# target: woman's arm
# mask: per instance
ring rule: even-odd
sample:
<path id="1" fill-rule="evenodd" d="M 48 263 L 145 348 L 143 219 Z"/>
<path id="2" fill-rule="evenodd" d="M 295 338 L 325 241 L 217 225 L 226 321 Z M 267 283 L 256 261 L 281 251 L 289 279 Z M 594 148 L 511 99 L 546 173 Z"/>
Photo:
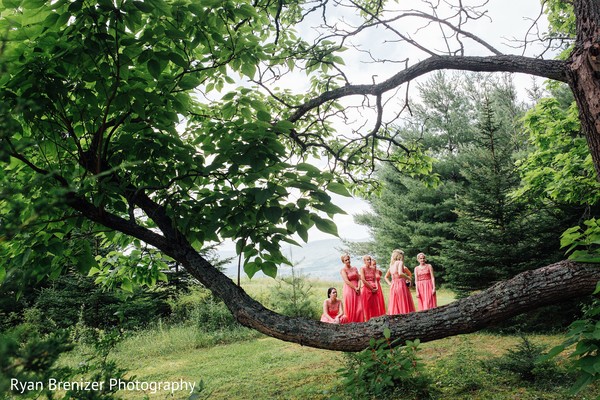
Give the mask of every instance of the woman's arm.
<path id="1" fill-rule="evenodd" d="M 414 284 L 416 295 L 417 299 L 418 298 L 420 297 L 419 292 L 418 278 L 419 274 L 419 268 L 418 266 L 414 268 L 415 286 Z"/>
<path id="2" fill-rule="evenodd" d="M 429 263 L 428 266 L 431 278 L 432 284 L 432 294 L 435 294 L 436 292 L 436 288 L 434 274 L 432 266 Z"/>
<path id="3" fill-rule="evenodd" d="M 392 282 L 389 279 L 389 278 L 391 275 L 391 266 L 386 272 L 384 279 L 387 283 L 387 284 L 391 286 Z"/>
<path id="4" fill-rule="evenodd" d="M 339 303 L 338 316 L 337 314 L 338 319 L 344 316 L 345 312 L 344 314 L 343 302 L 341 301 L 339 301 Z"/>
<path id="5" fill-rule="evenodd" d="M 412 281 L 412 274 L 410 270 L 404 265 L 403 268 L 405 274 L 407 275 L 408 279 L 411 279 Z"/>

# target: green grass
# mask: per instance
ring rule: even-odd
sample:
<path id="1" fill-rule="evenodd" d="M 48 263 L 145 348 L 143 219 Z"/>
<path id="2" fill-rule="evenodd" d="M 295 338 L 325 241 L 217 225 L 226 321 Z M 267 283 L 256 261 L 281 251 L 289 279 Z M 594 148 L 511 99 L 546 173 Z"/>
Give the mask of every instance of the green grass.
<path id="1" fill-rule="evenodd" d="M 337 390 L 340 380 L 337 370 L 345 365 L 344 353 L 309 348 L 267 337 L 245 339 L 227 344 L 208 347 L 196 347 L 198 331 L 192 327 L 179 327 L 165 331 L 164 335 L 142 332 L 122 341 L 113 354 L 115 361 L 138 380 L 148 382 L 185 380 L 204 383 L 206 389 L 201 393 L 209 399 L 329 399 Z M 523 383 L 506 371 L 490 371 L 482 361 L 499 357 L 517 344 L 520 339 L 514 336 L 504 336 L 485 333 L 477 333 L 448 338 L 421 345 L 420 355 L 432 380 L 436 399 L 529 399 L 556 400 L 570 398 L 564 393 L 570 383 L 537 385 Z M 559 335 L 530 335 L 531 341 L 549 348 L 563 340 Z M 592 399 L 600 393 L 597 387 L 592 387 L 574 399 Z M 143 392 L 118 392 L 124 399 L 139 399 L 143 397 Z M 173 399 L 185 399 L 189 396 L 183 392 L 175 392 Z M 166 398 L 164 393 L 148 394 L 149 399 Z"/>
<path id="2" fill-rule="evenodd" d="M 159 325 L 129 335 L 115 348 L 111 356 L 119 366 L 128 370 L 128 376 L 143 382 L 184 381 L 203 382 L 205 388 L 199 398 L 234 400 L 239 399 L 331 399 L 333 395 L 341 395 L 338 369 L 345 366 L 347 360 L 343 353 L 309 348 L 267 337 L 245 328 L 208 332 L 190 322 L 185 324 Z M 431 379 L 431 389 L 435 399 L 551 400 L 568 399 L 595 399 L 600 393 L 598 386 L 591 387 L 577 397 L 567 397 L 566 390 L 575 378 L 562 373 L 557 375 L 557 381 L 532 384 L 523 382 L 514 374 L 493 367 L 494 361 L 518 345 L 520 337 L 487 333 L 473 333 L 421 344 L 419 354 Z M 247 292 L 259 300 L 268 300 L 273 279 L 256 279 L 241 282 Z M 319 309 L 328 287 L 340 286 L 339 282 L 311 281 L 315 306 Z M 529 335 L 531 342 L 549 349 L 563 340 L 561 335 Z M 125 399 L 164 399 L 165 392 L 155 394 L 130 391 L 122 391 L 117 394 Z M 443 289 L 438 292 L 438 304 L 443 305 L 455 300 L 451 292 Z M 81 350 L 65 358 L 62 362 L 73 365 L 82 360 Z M 188 399 L 188 392 L 174 392 L 172 399 Z M 564 358 L 558 358 L 561 364 L 565 363 Z"/>

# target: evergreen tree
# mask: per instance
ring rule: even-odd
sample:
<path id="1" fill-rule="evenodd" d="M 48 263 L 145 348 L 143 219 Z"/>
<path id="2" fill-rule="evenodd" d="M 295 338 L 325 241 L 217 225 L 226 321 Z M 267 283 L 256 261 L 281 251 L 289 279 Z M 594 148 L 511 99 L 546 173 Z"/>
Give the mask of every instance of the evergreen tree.
<path id="1" fill-rule="evenodd" d="M 528 144 L 520 121 L 526 107 L 519 103 L 511 81 L 479 75 L 457 75 L 450 79 L 441 72 L 420 87 L 421 104 L 415 108 L 414 117 L 398 133 L 405 139 L 418 140 L 435 158 L 432 172 L 438 176 L 439 184 L 434 187 L 424 185 L 419 179 L 402 175 L 391 168 L 382 166 L 377 174 L 382 186 L 381 194 L 368 197 L 373 212 L 356 216 L 356 221 L 371 228 L 374 239 L 372 243 L 352 244 L 359 253 L 371 253 L 386 261 L 392 249 L 401 248 L 406 252 L 409 265 L 418 252 L 425 252 L 434 267 L 439 282 L 446 282 L 460 293 L 487 287 L 497 280 L 509 277 L 518 272 L 556 261 L 562 254 L 558 251 L 560 230 L 556 226 L 568 227 L 577 210 L 547 205 L 541 206 L 511 195 L 521 184 L 514 160 L 527 154 Z"/>
<path id="2" fill-rule="evenodd" d="M 501 120 L 496 116 L 504 108 L 487 97 L 483 104 L 480 118 L 477 124 L 478 131 L 474 145 L 464 152 L 462 174 L 466 182 L 463 192 L 457 199 L 457 210 L 458 218 L 454 227 L 456 239 L 446 250 L 447 280 L 453 288 L 461 292 L 482 289 L 499 280 L 508 278 L 519 272 L 541 266 L 556 260 L 559 237 L 555 228 L 557 221 L 552 214 L 541 210 L 535 210 L 525 202 L 510 195 L 519 186 L 520 178 L 515 166 L 514 154 L 523 147 L 524 140 L 515 137 L 510 120 Z"/>

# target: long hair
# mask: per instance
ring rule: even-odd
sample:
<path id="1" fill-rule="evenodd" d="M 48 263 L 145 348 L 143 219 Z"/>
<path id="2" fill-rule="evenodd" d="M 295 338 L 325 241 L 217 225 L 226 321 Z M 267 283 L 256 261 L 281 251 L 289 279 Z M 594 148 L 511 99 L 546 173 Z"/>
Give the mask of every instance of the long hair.
<path id="1" fill-rule="evenodd" d="M 391 257 L 390 266 L 390 267 L 397 261 L 399 260 L 402 261 L 404 260 L 404 252 L 401 250 L 397 249 L 393 250 Z"/>
<path id="2" fill-rule="evenodd" d="M 333 288 L 335 287 L 330 287 L 329 289 L 328 287 L 327 294 L 327 298 L 330 298 L 331 294 L 332 291 L 337 289 Z"/>

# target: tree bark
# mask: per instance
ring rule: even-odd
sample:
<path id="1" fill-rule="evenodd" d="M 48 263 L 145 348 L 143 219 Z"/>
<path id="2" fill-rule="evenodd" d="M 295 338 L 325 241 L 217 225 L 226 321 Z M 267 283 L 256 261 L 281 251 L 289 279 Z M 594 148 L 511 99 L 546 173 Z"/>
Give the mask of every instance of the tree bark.
<path id="1" fill-rule="evenodd" d="M 598 178 L 600 181 L 600 2 L 593 0 L 575 0 L 574 5 L 576 20 L 577 38 L 575 47 L 569 58 L 569 62 L 567 72 L 569 84 L 574 94 L 578 106 L 582 130 L 585 135 L 592 157 Z"/>

